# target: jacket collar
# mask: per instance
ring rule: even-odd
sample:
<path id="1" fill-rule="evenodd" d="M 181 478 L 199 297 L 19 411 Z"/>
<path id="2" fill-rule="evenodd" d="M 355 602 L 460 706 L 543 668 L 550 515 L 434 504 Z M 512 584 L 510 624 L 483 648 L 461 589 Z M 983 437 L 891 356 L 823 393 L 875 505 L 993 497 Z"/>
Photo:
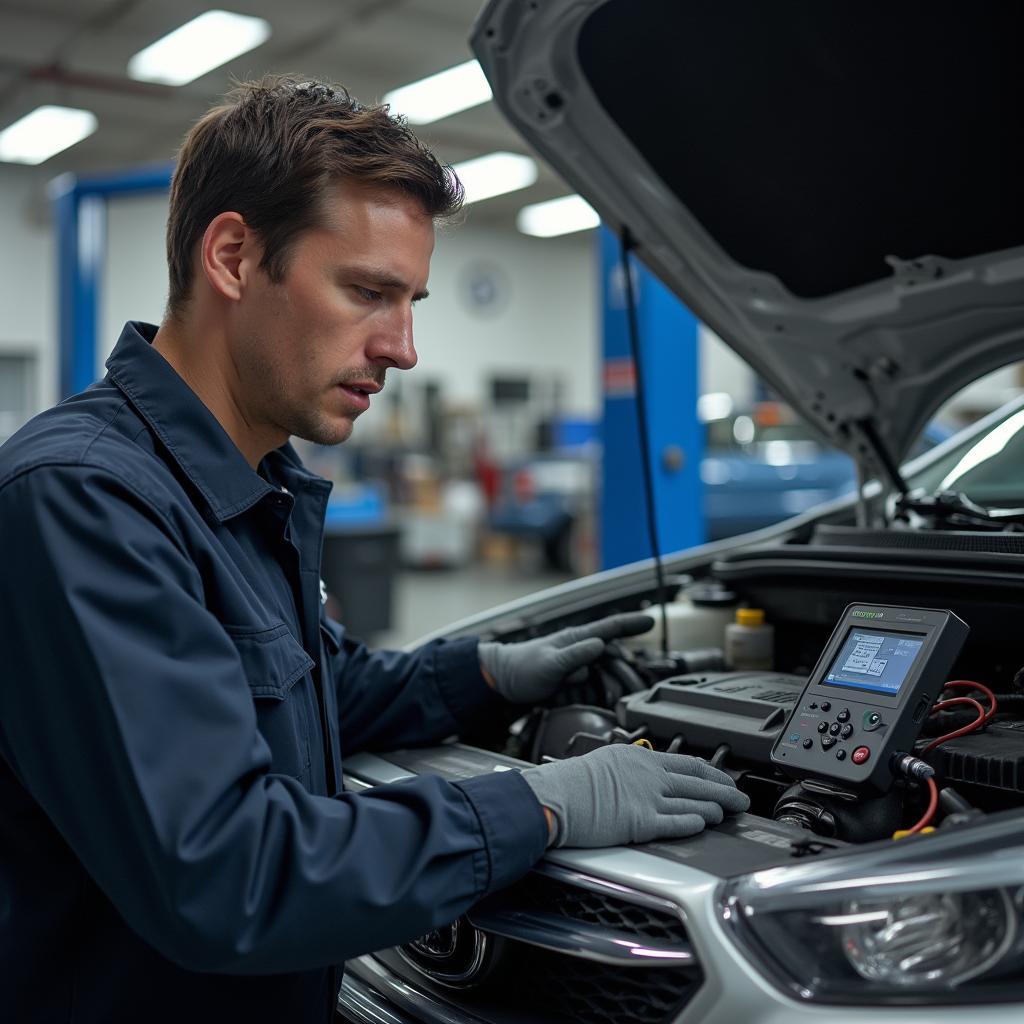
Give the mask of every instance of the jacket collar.
<path id="1" fill-rule="evenodd" d="M 122 391 L 160 439 L 171 456 L 203 496 L 217 520 L 224 521 L 247 510 L 275 488 L 250 467 L 241 452 L 211 412 L 174 369 L 151 345 L 158 329 L 155 325 L 131 321 L 126 324 L 112 353 L 106 362 L 109 380 Z M 306 470 L 289 443 L 265 458 L 264 464 L 274 478 L 279 474 L 286 476 L 290 485 L 324 484 Z"/>

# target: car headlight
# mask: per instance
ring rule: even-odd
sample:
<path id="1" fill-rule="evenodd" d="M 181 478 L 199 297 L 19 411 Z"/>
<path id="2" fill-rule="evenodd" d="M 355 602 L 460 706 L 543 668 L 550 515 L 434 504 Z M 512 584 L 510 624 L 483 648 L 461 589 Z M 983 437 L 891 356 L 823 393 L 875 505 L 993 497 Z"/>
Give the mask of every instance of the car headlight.
<path id="1" fill-rule="evenodd" d="M 929 1004 L 1024 1000 L 1024 816 L 1014 814 L 950 832 L 872 846 L 860 851 L 755 873 L 729 884 L 722 893 L 722 915 L 732 937 L 768 976 L 802 999 L 824 1002 Z"/>

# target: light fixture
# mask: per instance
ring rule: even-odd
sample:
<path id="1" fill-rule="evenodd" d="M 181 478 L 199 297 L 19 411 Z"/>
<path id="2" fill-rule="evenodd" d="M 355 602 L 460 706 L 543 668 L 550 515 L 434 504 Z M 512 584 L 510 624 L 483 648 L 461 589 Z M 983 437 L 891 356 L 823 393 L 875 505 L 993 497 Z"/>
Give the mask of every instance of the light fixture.
<path id="1" fill-rule="evenodd" d="M 697 403 L 697 414 L 700 422 L 706 423 L 726 418 L 731 415 L 733 408 L 733 400 L 729 393 L 723 392 L 709 392 L 699 396 Z"/>
<path id="2" fill-rule="evenodd" d="M 551 237 L 597 227 L 601 220 L 596 210 L 579 195 L 570 195 L 529 205 L 520 210 L 516 220 L 517 227 L 522 233 L 538 237 Z"/>
<path id="3" fill-rule="evenodd" d="M 392 114 L 404 115 L 412 124 L 427 124 L 491 100 L 492 92 L 478 61 L 474 59 L 388 92 L 384 97 L 384 102 L 390 106 Z"/>
<path id="4" fill-rule="evenodd" d="M 535 161 L 523 155 L 499 151 L 454 165 L 453 169 L 464 186 L 466 205 L 531 186 L 537 180 L 538 170 Z"/>
<path id="5" fill-rule="evenodd" d="M 128 62 L 128 74 L 133 79 L 177 86 L 187 84 L 228 61 L 262 44 L 271 34 L 270 23 L 260 18 L 236 14 L 222 10 L 209 10 L 177 28 L 137 53 Z"/>
<path id="6" fill-rule="evenodd" d="M 37 165 L 94 133 L 98 124 L 96 117 L 91 111 L 54 105 L 45 105 L 37 108 L 0 132 L 0 161 Z"/>

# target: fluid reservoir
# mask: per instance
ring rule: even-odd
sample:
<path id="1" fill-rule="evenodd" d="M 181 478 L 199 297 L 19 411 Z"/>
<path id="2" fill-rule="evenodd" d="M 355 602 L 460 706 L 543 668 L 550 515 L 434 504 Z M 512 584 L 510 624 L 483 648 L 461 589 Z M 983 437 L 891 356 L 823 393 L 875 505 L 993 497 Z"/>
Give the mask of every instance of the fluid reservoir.
<path id="1" fill-rule="evenodd" d="M 735 610 L 735 620 L 725 628 L 725 658 L 728 665 L 734 670 L 771 670 L 774 666 L 774 627 L 765 622 L 765 610 L 758 608 L 740 608 Z"/>
<path id="2" fill-rule="evenodd" d="M 708 647 L 723 648 L 726 628 L 733 620 L 738 597 L 718 583 L 697 583 L 681 592 L 677 598 L 666 605 L 668 624 L 668 648 L 676 652 Z M 652 606 L 648 610 L 656 622 L 653 629 L 629 641 L 631 645 L 653 650 L 661 650 L 662 620 L 660 607 Z"/>

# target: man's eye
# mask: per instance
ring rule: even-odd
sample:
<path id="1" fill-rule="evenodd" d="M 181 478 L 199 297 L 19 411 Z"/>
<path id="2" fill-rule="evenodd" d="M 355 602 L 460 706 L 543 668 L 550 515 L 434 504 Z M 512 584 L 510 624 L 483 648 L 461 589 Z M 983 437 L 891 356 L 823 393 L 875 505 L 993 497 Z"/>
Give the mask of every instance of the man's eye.
<path id="1" fill-rule="evenodd" d="M 355 286 L 355 289 L 358 295 L 363 299 L 369 302 L 377 302 L 381 300 L 383 296 L 380 292 L 360 286 Z"/>

